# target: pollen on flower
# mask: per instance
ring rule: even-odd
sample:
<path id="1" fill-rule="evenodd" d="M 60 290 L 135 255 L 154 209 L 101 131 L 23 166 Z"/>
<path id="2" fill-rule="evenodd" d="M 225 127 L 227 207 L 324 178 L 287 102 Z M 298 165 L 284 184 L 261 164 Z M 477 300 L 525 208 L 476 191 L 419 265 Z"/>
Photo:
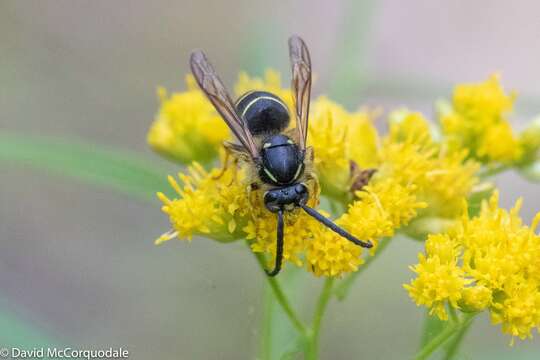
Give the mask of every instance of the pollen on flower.
<path id="1" fill-rule="evenodd" d="M 444 134 L 447 138 L 446 141 L 451 150 L 469 148 L 471 156 L 485 163 L 493 162 L 507 164 L 518 162 L 523 154 L 523 150 L 518 137 L 514 135 L 510 124 L 506 118 L 508 112 L 512 110 L 515 94 L 508 95 L 501 86 L 497 75 L 493 75 L 483 83 L 471 84 L 462 84 L 455 87 L 452 104 L 447 111 L 443 111 L 440 118 Z"/>
<path id="2" fill-rule="evenodd" d="M 457 225 L 445 234 L 431 235 L 426 244 L 426 254 L 419 254 L 419 264 L 411 268 L 418 275 L 405 287 L 414 301 L 429 308 L 443 319 L 447 317 L 444 311 L 445 304 L 467 312 L 475 312 L 489 309 L 493 323 L 502 324 L 502 332 L 523 339 L 531 336 L 531 331 L 540 326 L 540 265 L 537 260 L 540 256 L 540 237 L 534 230 L 540 219 L 540 214 L 535 217 L 532 227 L 525 226 L 519 216 L 519 211 L 522 201 L 518 200 L 510 211 L 498 207 L 498 192 L 495 192 L 489 200 L 482 203 L 480 215 L 470 218 L 465 209 L 463 216 Z M 448 277 L 444 282 L 441 274 L 452 275 L 452 280 Z M 460 282 L 462 288 L 455 287 Z"/>
<path id="3" fill-rule="evenodd" d="M 208 162 L 214 159 L 217 155 L 222 142 L 230 137 L 230 132 L 225 123 L 220 117 L 210 103 L 198 88 L 193 77 L 189 74 L 186 78 L 187 90 L 183 92 L 175 93 L 168 95 L 164 88 L 159 88 L 158 93 L 161 103 L 160 108 L 148 132 L 147 141 L 152 148 L 163 155 L 183 163 L 189 163 L 193 161 Z"/>

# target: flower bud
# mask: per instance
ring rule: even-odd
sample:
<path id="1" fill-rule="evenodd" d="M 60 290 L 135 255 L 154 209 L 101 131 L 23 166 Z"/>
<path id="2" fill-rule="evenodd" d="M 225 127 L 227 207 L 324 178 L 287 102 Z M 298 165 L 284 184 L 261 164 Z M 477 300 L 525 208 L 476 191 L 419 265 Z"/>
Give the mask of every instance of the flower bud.
<path id="1" fill-rule="evenodd" d="M 490 306 L 492 299 L 492 291 L 488 288 L 482 285 L 476 285 L 476 286 L 464 288 L 462 292 L 462 297 L 458 304 L 459 304 L 461 311 L 466 312 L 478 312 L 483 310 Z"/>

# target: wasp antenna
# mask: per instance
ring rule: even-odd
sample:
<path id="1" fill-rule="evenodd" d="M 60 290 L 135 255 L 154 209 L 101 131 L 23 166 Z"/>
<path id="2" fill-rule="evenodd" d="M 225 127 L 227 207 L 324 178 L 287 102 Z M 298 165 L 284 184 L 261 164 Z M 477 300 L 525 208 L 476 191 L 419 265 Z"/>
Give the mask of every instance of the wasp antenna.
<path id="1" fill-rule="evenodd" d="M 274 277 L 280 272 L 282 263 L 283 255 L 283 246 L 284 230 L 284 226 L 283 211 L 279 210 L 277 213 L 277 234 L 276 253 L 275 266 L 272 271 L 265 270 L 268 276 Z"/>
<path id="2" fill-rule="evenodd" d="M 370 242 L 365 242 L 358 239 L 321 214 L 314 209 L 310 207 L 305 205 L 299 204 L 307 214 L 308 214 L 336 233 L 357 245 L 366 248 L 370 248 L 374 245 Z"/>

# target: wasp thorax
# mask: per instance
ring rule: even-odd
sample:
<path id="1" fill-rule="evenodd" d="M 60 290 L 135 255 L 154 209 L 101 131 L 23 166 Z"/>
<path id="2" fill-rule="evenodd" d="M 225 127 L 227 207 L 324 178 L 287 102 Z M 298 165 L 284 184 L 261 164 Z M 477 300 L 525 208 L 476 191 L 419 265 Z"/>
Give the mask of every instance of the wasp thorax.
<path id="1" fill-rule="evenodd" d="M 303 158 L 303 154 L 295 143 L 288 137 L 282 134 L 278 134 L 269 137 L 262 142 L 262 147 L 260 151 L 261 155 L 261 166 L 259 173 L 261 180 L 267 183 L 275 185 L 288 185 L 298 180 L 304 169 Z"/>
<path id="2" fill-rule="evenodd" d="M 281 99 L 272 93 L 261 91 L 252 91 L 245 94 L 238 99 L 236 103 L 236 108 L 239 114 L 246 122 L 251 133 L 254 136 L 265 134 L 278 133 L 287 128 L 290 118 L 288 108 Z"/>

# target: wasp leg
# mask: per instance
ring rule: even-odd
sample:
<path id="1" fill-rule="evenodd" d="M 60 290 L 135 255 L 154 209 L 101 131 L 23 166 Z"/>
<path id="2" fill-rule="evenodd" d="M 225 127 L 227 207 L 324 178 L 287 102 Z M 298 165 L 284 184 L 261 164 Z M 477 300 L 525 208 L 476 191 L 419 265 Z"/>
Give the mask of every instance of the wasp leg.
<path id="1" fill-rule="evenodd" d="M 256 204 L 254 203 L 253 196 L 253 191 L 255 191 L 259 189 L 259 185 L 256 183 L 251 183 L 247 188 L 247 196 L 249 204 L 251 207 L 252 208 L 256 207 Z"/>
<path id="2" fill-rule="evenodd" d="M 277 229 L 277 238 L 276 251 L 275 266 L 272 271 L 265 270 L 268 276 L 274 277 L 280 272 L 282 264 L 283 254 L 283 248 L 284 226 L 283 211 L 279 210 L 277 214 L 278 218 Z"/>
<path id="3" fill-rule="evenodd" d="M 315 174 L 311 173 L 312 174 L 307 174 L 305 177 L 305 182 L 308 187 L 310 191 L 310 196 L 314 197 L 312 198 L 317 198 L 320 193 L 320 185 L 317 177 Z"/>
<path id="4" fill-rule="evenodd" d="M 213 180 L 217 180 L 221 178 L 225 173 L 228 168 L 229 160 L 231 156 L 231 153 L 228 147 L 226 146 L 224 146 L 224 150 L 225 154 L 222 167 L 219 173 L 212 177 Z"/>
<path id="5" fill-rule="evenodd" d="M 233 184 L 233 183 L 237 181 L 237 177 L 239 165 L 239 160 L 235 157 L 233 160 L 233 174 L 231 182 L 230 181 L 229 186 Z"/>

